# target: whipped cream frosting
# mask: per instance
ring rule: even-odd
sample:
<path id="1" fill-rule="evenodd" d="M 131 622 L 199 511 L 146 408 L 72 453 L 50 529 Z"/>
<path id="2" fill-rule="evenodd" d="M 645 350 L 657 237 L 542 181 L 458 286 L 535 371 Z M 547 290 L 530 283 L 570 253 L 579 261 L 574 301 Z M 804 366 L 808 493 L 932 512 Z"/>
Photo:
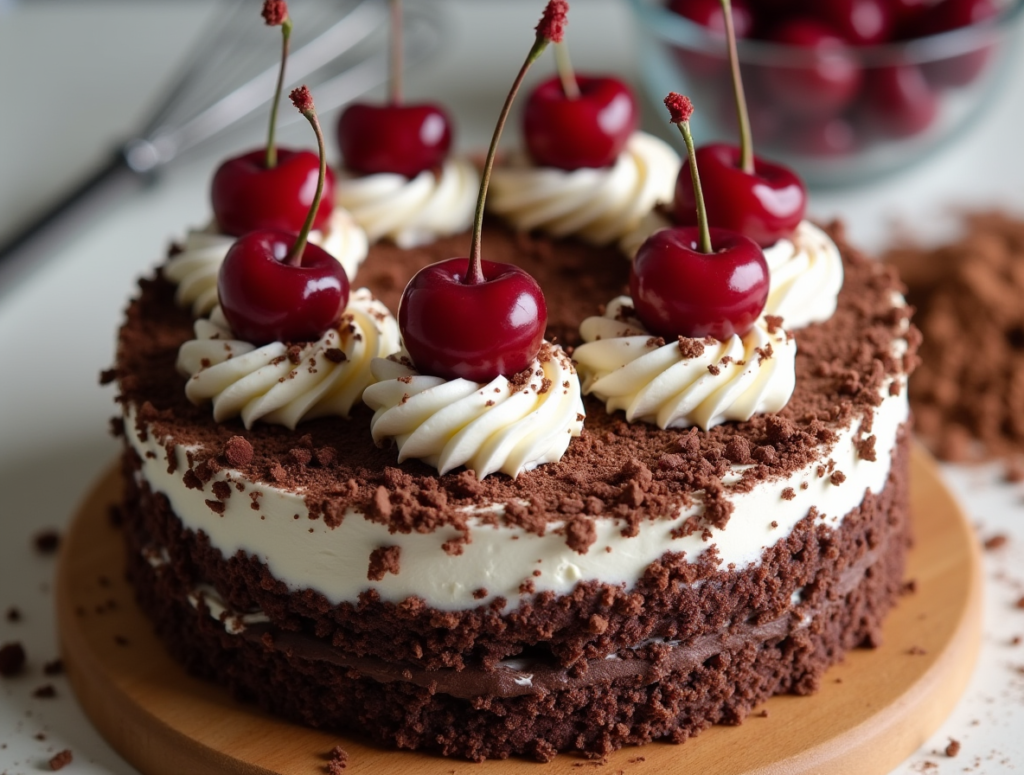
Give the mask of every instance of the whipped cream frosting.
<path id="1" fill-rule="evenodd" d="M 771 278 L 769 297 L 763 314 L 783 317 L 789 330 L 796 330 L 811 324 L 828 320 L 835 311 L 843 280 L 842 260 L 837 246 L 822 229 L 805 220 L 799 224 L 791 239 L 782 239 L 764 251 Z M 660 212 L 652 212 L 645 217 L 638 227 L 619 242 L 620 249 L 632 260 L 643 243 L 654 231 L 674 225 Z"/>
<path id="2" fill-rule="evenodd" d="M 681 162 L 674 149 L 662 140 L 642 132 L 636 132 L 629 139 L 625 148 L 610 168 L 583 168 L 572 171 L 532 166 L 522 157 L 510 165 L 497 168 L 492 173 L 488 209 L 506 220 L 520 231 L 540 230 L 557 237 L 575 236 L 597 246 L 610 244 L 634 232 L 658 203 L 671 203 Z"/>
<path id="3" fill-rule="evenodd" d="M 335 199 L 336 205 L 349 211 L 366 232 L 372 243 L 387 237 L 403 250 L 428 243 L 438 238 L 466 231 L 472 224 L 481 179 L 476 168 L 468 159 L 449 157 L 438 172 L 427 170 L 411 179 L 399 174 L 381 173 L 363 176 L 342 172 L 336 180 Z"/>
<path id="4" fill-rule="evenodd" d="M 778 412 L 787 404 L 794 390 L 796 343 L 780 326 L 770 325 L 763 317 L 742 337 L 734 335 L 724 342 L 709 337 L 701 340 L 681 338 L 670 343 L 651 335 L 633 315 L 632 300 L 624 295 L 610 302 L 604 315 L 585 319 L 579 329 L 585 343 L 575 349 L 573 356 L 584 379 L 583 391 L 604 400 L 608 411 L 625 410 L 627 421 L 645 421 L 662 428 L 699 426 L 704 430 L 727 421 L 746 421 L 756 413 Z"/>
<path id="5" fill-rule="evenodd" d="M 371 366 L 376 383 L 367 388 L 362 399 L 375 413 L 370 425 L 374 441 L 380 445 L 392 438 L 398 446 L 398 462 L 416 457 L 437 468 L 441 474 L 463 465 L 481 479 L 497 471 L 516 478 L 521 472 L 561 459 L 571 439 L 582 432 L 584 413 L 579 382 L 571 361 L 561 348 L 544 342 L 536 359 L 512 381 L 501 375 L 485 384 L 463 379 L 450 380 L 416 373 L 406 358 L 375 359 Z"/>
<path id="6" fill-rule="evenodd" d="M 177 371 L 189 377 L 185 388 L 188 399 L 197 405 L 211 400 L 214 418 L 218 423 L 239 415 L 247 429 L 257 420 L 294 429 L 299 422 L 324 416 L 346 416 L 373 379 L 370 367 L 372 360 L 398 351 L 400 338 L 397 322 L 384 305 L 374 299 L 366 288 L 352 292 L 346 309 L 337 328 L 329 329 L 316 341 L 290 347 L 278 341 L 257 348 L 251 343 L 235 339 L 220 307 L 215 307 L 209 319 L 199 318 L 194 323 L 195 338 L 183 343 L 178 352 Z"/>
<path id="7" fill-rule="evenodd" d="M 185 238 L 182 251 L 169 259 L 162 269 L 163 276 L 177 285 L 176 300 L 181 307 L 190 306 L 193 314 L 198 317 L 208 315 L 218 303 L 217 284 L 220 266 L 230 247 L 239 238 L 218 233 L 216 223 L 212 223 L 204 229 L 189 231 Z M 369 243 L 366 234 L 348 212 L 336 207 L 330 217 L 327 229 L 323 231 L 311 231 L 309 241 L 323 248 L 340 262 L 349 278 L 353 278 L 368 254 Z"/>

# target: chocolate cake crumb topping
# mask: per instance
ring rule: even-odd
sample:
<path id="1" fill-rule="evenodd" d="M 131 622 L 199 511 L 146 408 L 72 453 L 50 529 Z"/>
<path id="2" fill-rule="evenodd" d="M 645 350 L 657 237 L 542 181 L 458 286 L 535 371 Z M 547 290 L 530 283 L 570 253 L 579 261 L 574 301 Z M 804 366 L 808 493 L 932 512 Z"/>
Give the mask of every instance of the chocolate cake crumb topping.
<path id="1" fill-rule="evenodd" d="M 6 615 L 6 620 L 11 623 L 16 623 L 21 621 L 22 617 L 21 611 L 16 606 L 12 606 L 8 608 Z"/>
<path id="2" fill-rule="evenodd" d="M 36 688 L 32 694 L 33 697 L 39 699 L 51 699 L 56 697 L 57 693 L 55 687 L 51 684 L 47 684 Z"/>
<path id="3" fill-rule="evenodd" d="M 885 259 L 898 268 L 908 287 L 907 299 L 918 311 L 916 318 L 926 338 L 921 349 L 922 365 L 910 380 L 910 399 L 915 415 L 916 430 L 936 455 L 955 462 L 1024 452 L 1024 390 L 1020 389 L 1024 363 L 1024 222 L 1005 213 L 989 212 L 966 215 L 963 237 L 937 248 L 901 247 L 890 252 Z"/>
<path id="4" fill-rule="evenodd" d="M 951 758 L 955 757 L 959 754 L 961 747 L 961 743 L 957 740 L 951 738 L 949 744 L 946 746 L 945 751 L 946 756 Z"/>
<path id="5" fill-rule="evenodd" d="M 795 490 L 791 487 L 787 487 L 782 491 L 781 495 L 782 499 L 787 501 L 795 499 L 796 495 Z"/>
<path id="6" fill-rule="evenodd" d="M 830 477 L 830 480 L 833 485 L 838 486 L 842 484 L 846 479 L 846 475 L 840 471 L 837 470 L 832 473 Z"/>
<path id="7" fill-rule="evenodd" d="M 349 759 L 349 754 L 339 744 L 330 751 L 327 767 L 327 771 L 328 775 L 340 775 L 347 767 Z"/>
<path id="8" fill-rule="evenodd" d="M 48 763 L 50 767 L 51 771 L 59 771 L 72 762 L 73 756 L 70 749 L 64 749 L 49 759 Z"/>
<path id="9" fill-rule="evenodd" d="M 985 540 L 983 545 L 986 550 L 992 551 L 1001 548 L 1007 544 L 1009 539 L 1005 534 L 996 534 Z"/>
<path id="10" fill-rule="evenodd" d="M 64 673 L 64 665 L 62 660 L 59 658 L 46 662 L 43 669 L 44 675 L 51 676 L 59 675 Z"/>
<path id="11" fill-rule="evenodd" d="M 398 463 L 395 447 L 375 448 L 368 430 L 372 411 L 360 404 L 345 423 L 327 418 L 302 423 L 311 450 L 330 449 L 332 454 L 295 457 L 294 433 L 286 428 L 259 423 L 247 431 L 238 420 L 210 423 L 209 406 L 194 406 L 184 397 L 183 384 L 174 367 L 179 345 L 192 337 L 192 315 L 174 302 L 174 287 L 159 277 L 141 282 L 141 297 L 131 305 L 121 334 L 118 360 L 124 401 L 138 408 L 142 429 L 195 449 L 193 465 L 183 474 L 186 485 L 201 490 L 200 465 L 211 459 L 238 469 L 244 478 L 300 492 L 311 513 L 322 515 L 327 524 L 337 524 L 349 508 L 402 533 L 429 530 L 445 524 L 466 531 L 466 509 L 485 503 L 505 504 L 502 521 L 539 534 L 552 522 L 566 522 L 566 516 L 621 519 L 624 535 L 637 535 L 641 523 L 702 501 L 705 511 L 686 528 L 699 534 L 709 525 L 724 526 L 731 512 L 730 495 L 779 478 L 825 457 L 839 430 L 859 421 L 881 401 L 890 376 L 905 367 L 892 353 L 895 339 L 908 339 L 907 365 L 912 365 L 918 341 L 889 306 L 890 293 L 901 288 L 894 274 L 845 245 L 837 225 L 831 227 L 844 256 L 845 281 L 838 310 L 829 321 L 797 331 L 796 389 L 788 405 L 777 415 L 756 415 L 745 423 L 727 423 L 702 432 L 626 423 L 622 412 L 608 413 L 600 400 L 585 398 L 586 419 L 582 435 L 572 440 L 562 460 L 510 478 L 496 473 L 481 481 L 461 468 L 443 476 L 419 460 Z M 560 242 L 558 262 L 543 261 L 545 238 L 516 234 L 488 220 L 488 257 L 520 264 L 538 280 L 547 298 L 549 311 L 548 340 L 556 338 L 570 347 L 579 343 L 578 324 L 595 311 L 595 299 L 612 299 L 626 290 L 629 267 L 614 248 L 606 251 L 570 241 Z M 467 250 L 468 233 L 407 251 L 379 242 L 352 282 L 368 286 L 381 301 L 395 309 L 406 278 L 425 265 Z M 642 463 L 647 478 L 625 476 L 606 461 L 634 459 Z M 585 520 L 564 531 L 576 547 L 590 546 Z M 749 466 L 736 484 L 722 484 L 735 465 Z M 705 349 L 703 340 L 687 339 L 679 345 L 695 353 Z M 528 371 L 514 379 L 540 389 L 543 383 Z M 339 492 L 338 481 L 352 484 Z M 851 383 L 849 371 L 861 376 Z"/>
<path id="12" fill-rule="evenodd" d="M 705 352 L 705 346 L 702 340 L 680 336 L 678 338 L 678 347 L 682 358 L 687 359 L 692 359 L 700 357 Z"/>
<path id="13" fill-rule="evenodd" d="M 3 645 L 0 649 L 0 676 L 7 678 L 12 677 L 20 673 L 24 668 L 26 657 L 25 651 L 19 642 L 11 642 Z"/>
<path id="14" fill-rule="evenodd" d="M 400 570 L 400 547 L 396 546 L 375 548 L 370 556 L 367 578 L 372 581 L 381 581 L 387 573 L 398 574 Z"/>

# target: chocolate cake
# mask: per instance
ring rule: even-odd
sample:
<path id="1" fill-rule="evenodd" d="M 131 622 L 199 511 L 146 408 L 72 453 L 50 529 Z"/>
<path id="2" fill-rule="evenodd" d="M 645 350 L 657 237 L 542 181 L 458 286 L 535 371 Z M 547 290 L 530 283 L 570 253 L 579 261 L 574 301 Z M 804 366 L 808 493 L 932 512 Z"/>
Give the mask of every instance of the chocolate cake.
<path id="1" fill-rule="evenodd" d="M 417 459 L 398 463 L 394 447 L 372 444 L 370 409 L 359 403 L 347 419 L 320 418 L 289 428 L 232 419 L 220 422 L 187 399 L 175 361 L 195 322 L 161 271 L 142 282 L 120 334 L 116 366 L 123 415 L 114 422 L 125 439 L 123 522 L 128 571 L 142 605 L 169 649 L 191 672 L 220 682 L 241 698 L 305 724 L 344 731 L 386 745 L 474 759 L 520 755 L 546 760 L 563 750 L 599 756 L 622 746 L 664 739 L 681 742 L 713 723 L 739 723 L 757 703 L 776 693 L 809 694 L 848 649 L 878 644 L 883 620 L 899 594 L 908 544 L 909 413 L 905 388 L 919 343 L 895 273 L 850 249 L 835 223 L 827 229 L 842 251 L 845 282 L 832 317 L 796 330 L 796 387 L 785 409 L 700 431 L 631 423 L 588 396 L 583 431 L 562 458 L 511 478 L 498 473 L 480 480 L 464 468 L 442 475 Z M 487 222 L 486 258 L 524 266 L 542 285 L 549 309 L 547 339 L 570 349 L 580 344 L 579 323 L 625 290 L 630 265 L 616 249 L 511 232 L 499 222 Z M 430 262 L 468 253 L 466 233 L 409 249 L 376 243 L 354 279 L 393 311 L 409 276 Z"/>

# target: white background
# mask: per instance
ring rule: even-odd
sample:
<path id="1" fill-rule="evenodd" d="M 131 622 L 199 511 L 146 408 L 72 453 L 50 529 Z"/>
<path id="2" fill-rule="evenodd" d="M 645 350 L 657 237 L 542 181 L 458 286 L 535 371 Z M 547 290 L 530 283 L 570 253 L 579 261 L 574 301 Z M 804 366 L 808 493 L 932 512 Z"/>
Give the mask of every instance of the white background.
<path id="1" fill-rule="evenodd" d="M 55 750 L 74 750 L 73 773 L 133 773 L 92 730 L 63 678 L 43 678 L 42 663 L 57 656 L 52 609 L 53 562 L 31 552 L 31 537 L 39 528 L 64 524 L 90 482 L 115 459 L 116 445 L 106 434 L 112 391 L 97 387 L 97 372 L 111 363 L 115 329 L 136 277 L 157 263 L 171 237 L 209 218 L 206 188 L 216 160 L 259 141 L 259 128 L 230 136 L 175 164 L 157 185 L 113 201 L 61 239 L 46 257 L 0 274 L 0 643 L 21 640 L 29 655 L 29 670 L 23 678 L 0 680 L 0 773 L 37 773 Z M 142 3 L 57 0 L 21 4 L 0 0 L 0 238 L 93 166 L 145 116 L 160 85 L 169 78 L 212 8 L 210 3 L 158 0 Z M 1024 488 L 1002 483 L 999 467 L 945 471 L 983 538 L 1001 532 L 1012 537 L 1006 548 L 985 554 L 986 600 L 984 648 L 972 685 L 944 727 L 896 772 L 1007 773 L 1024 770 L 1024 646 L 1011 646 L 1013 636 L 1024 636 L 1024 611 L 1012 606 L 1024 593 Z M 954 145 L 924 165 L 868 187 L 814 196 L 811 212 L 820 219 L 842 214 L 856 243 L 873 250 L 884 244 L 896 222 L 905 223 L 926 240 L 948 232 L 953 208 L 998 205 L 1024 212 L 1024 157 L 1019 144 L 1024 118 L 1024 60 L 1020 60 L 997 104 Z M 482 148 L 511 80 L 531 40 L 541 0 L 445 0 L 452 27 L 448 48 L 409 79 L 410 94 L 442 97 L 458 120 L 462 148 Z M 578 68 L 619 72 L 635 79 L 634 40 L 627 8 L 614 0 L 575 0 L 569 36 Z M 52 680 L 60 696 L 54 700 L 32 699 L 32 689 Z M 951 736 L 963 744 L 956 760 L 941 754 Z M 25 618 L 15 625 L 4 620 L 1 613 L 16 604 Z"/>

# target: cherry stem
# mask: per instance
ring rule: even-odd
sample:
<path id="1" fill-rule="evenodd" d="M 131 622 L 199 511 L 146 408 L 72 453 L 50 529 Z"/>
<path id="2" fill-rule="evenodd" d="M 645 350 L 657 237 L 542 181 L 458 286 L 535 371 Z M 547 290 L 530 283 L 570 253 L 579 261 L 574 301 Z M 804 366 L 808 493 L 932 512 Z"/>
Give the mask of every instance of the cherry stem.
<path id="1" fill-rule="evenodd" d="M 402 77 L 403 51 L 402 20 L 403 16 L 401 0 L 391 0 L 391 37 L 389 99 L 391 105 L 401 105 L 403 101 L 403 81 Z"/>
<path id="2" fill-rule="evenodd" d="M 564 41 L 555 45 L 556 66 L 563 90 L 566 97 L 570 100 L 574 100 L 579 98 L 581 94 L 571 61 L 567 45 Z"/>
<path id="3" fill-rule="evenodd" d="M 274 98 L 271 108 L 265 162 L 266 169 L 276 168 L 277 160 L 277 150 L 275 141 L 276 125 L 279 104 L 284 82 L 286 62 L 288 57 L 292 24 L 290 18 L 286 17 L 281 24 L 282 32 L 282 50 L 281 61 Z"/>
<path id="4" fill-rule="evenodd" d="M 720 0 L 723 11 L 735 104 L 740 134 L 740 167 L 746 174 L 754 174 L 754 159 L 752 133 L 739 64 L 735 31 L 730 0 Z"/>
<path id="5" fill-rule="evenodd" d="M 511 106 L 529 68 L 541 55 L 549 42 L 548 38 L 538 35 L 507 96 L 493 134 L 482 173 L 474 222 L 468 271 L 462 283 L 469 285 L 479 284 L 485 281 L 482 269 L 481 242 L 486 196 L 496 153 L 502 131 L 510 112 Z"/>
<path id="6" fill-rule="evenodd" d="M 310 101 L 308 109 L 300 110 L 312 126 L 317 138 L 320 164 L 316 192 L 306 218 L 295 242 L 284 262 L 295 267 L 301 266 L 302 259 L 313 224 L 318 211 L 325 183 L 326 173 L 326 156 L 324 139 L 322 131 L 315 109 Z"/>
<path id="7" fill-rule="evenodd" d="M 677 125 L 687 147 L 689 166 L 696 202 L 698 219 L 699 239 L 699 248 L 702 253 L 708 254 L 713 253 L 710 237 L 708 220 L 698 171 L 694 144 L 688 121 L 680 121 Z"/>

